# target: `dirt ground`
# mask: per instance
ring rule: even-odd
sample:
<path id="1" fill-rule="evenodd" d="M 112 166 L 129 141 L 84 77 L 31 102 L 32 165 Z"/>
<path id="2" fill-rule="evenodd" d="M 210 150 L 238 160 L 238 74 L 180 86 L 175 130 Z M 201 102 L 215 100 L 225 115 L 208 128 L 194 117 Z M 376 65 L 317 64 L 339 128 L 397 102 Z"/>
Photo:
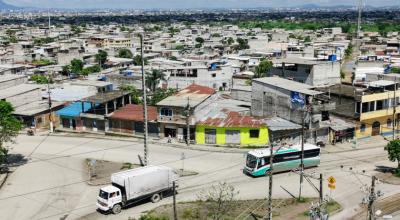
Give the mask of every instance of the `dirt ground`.
<path id="1" fill-rule="evenodd" d="M 313 202 L 318 201 L 315 199 L 306 199 L 306 201 L 301 203 L 293 199 L 283 199 L 281 200 L 273 200 L 273 213 L 274 219 L 279 220 L 295 219 L 304 220 L 309 219 L 308 214 L 308 210 Z M 263 219 L 264 216 L 267 212 L 267 204 L 266 200 L 241 200 L 234 202 L 233 206 L 223 219 L 230 220 L 238 219 L 245 220 Z M 178 219 L 196 219 L 207 220 L 212 218 L 207 217 L 207 205 L 201 202 L 187 202 L 185 203 L 178 203 L 177 207 L 178 213 Z M 166 205 L 157 208 L 149 213 L 150 215 L 164 217 L 167 219 L 173 219 L 172 210 L 172 205 Z M 341 209 L 340 205 L 335 202 L 328 208 L 331 213 L 333 213 Z"/>
<path id="2" fill-rule="evenodd" d="M 111 182 L 111 174 L 124 170 L 137 168 L 141 166 L 139 164 L 123 163 L 119 163 L 102 160 L 95 160 L 88 158 L 85 162 L 84 166 L 88 169 L 89 180 L 87 183 L 90 185 L 96 186 L 110 184 Z M 183 170 L 179 169 L 175 171 L 180 177 L 184 177 L 188 176 L 197 175 L 198 173 L 193 171 L 187 170 Z"/>
<path id="3" fill-rule="evenodd" d="M 391 173 L 380 173 L 375 176 L 380 180 L 381 180 L 386 183 L 394 185 L 400 185 L 400 177 L 393 176 L 395 175 Z"/>
<path id="4" fill-rule="evenodd" d="M 114 173 L 124 170 L 129 169 L 140 167 L 141 166 L 137 164 L 125 163 L 117 163 L 108 161 L 100 160 L 86 159 L 85 164 L 86 167 L 88 171 L 89 176 L 89 180 L 87 183 L 94 186 L 110 184 L 111 182 L 111 174 Z"/>

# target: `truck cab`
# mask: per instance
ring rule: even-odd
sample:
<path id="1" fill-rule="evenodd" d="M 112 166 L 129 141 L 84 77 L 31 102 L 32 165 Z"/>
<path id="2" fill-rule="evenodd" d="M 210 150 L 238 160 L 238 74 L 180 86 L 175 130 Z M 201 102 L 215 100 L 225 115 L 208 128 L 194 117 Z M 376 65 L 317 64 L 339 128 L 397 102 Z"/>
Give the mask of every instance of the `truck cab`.
<path id="1" fill-rule="evenodd" d="M 114 186 L 110 185 L 111 186 L 107 186 L 100 189 L 96 204 L 98 208 L 99 209 L 106 212 L 110 210 L 112 210 L 112 212 L 116 214 L 120 212 L 122 207 L 121 205 L 122 199 L 122 194 L 120 189 Z"/>

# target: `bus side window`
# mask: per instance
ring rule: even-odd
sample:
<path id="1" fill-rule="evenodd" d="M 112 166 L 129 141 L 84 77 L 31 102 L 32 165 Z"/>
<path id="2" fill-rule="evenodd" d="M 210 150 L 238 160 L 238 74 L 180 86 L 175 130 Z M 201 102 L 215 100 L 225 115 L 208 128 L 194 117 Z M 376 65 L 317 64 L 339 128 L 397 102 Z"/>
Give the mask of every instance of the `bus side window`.
<path id="1" fill-rule="evenodd" d="M 265 158 L 261 158 L 261 160 L 260 165 L 261 163 L 260 167 L 266 166 L 265 165 Z"/>

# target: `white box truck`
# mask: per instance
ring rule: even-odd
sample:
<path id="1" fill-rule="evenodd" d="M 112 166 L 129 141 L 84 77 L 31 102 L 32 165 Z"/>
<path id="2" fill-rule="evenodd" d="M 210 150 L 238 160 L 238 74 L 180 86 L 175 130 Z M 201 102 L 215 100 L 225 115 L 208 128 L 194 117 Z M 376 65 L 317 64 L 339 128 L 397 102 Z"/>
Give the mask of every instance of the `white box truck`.
<path id="1" fill-rule="evenodd" d="M 131 204 L 136 201 L 139 201 L 143 199 L 150 198 L 153 203 L 157 202 L 162 199 L 163 193 L 173 190 L 173 182 L 176 182 L 176 188 L 178 185 L 178 174 L 171 168 L 163 166 L 147 166 L 144 167 L 128 170 L 112 174 L 111 177 L 111 185 L 101 188 L 98 196 L 96 206 L 101 210 L 107 212 L 111 210 L 114 214 L 121 212 L 121 209 Z"/>

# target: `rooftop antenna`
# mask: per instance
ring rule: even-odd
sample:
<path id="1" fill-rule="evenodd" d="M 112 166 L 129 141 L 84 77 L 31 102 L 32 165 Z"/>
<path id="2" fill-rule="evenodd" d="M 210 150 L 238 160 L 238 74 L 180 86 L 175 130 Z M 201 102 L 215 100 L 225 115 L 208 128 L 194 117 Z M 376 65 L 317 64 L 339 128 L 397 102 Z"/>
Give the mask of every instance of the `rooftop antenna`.
<path id="1" fill-rule="evenodd" d="M 360 38 L 361 38 L 361 28 L 362 16 L 363 0 L 358 0 L 358 17 L 357 32 L 357 37 Z"/>
<path id="2" fill-rule="evenodd" d="M 51 23 L 50 8 L 48 8 L 48 36 L 50 37 Z"/>

